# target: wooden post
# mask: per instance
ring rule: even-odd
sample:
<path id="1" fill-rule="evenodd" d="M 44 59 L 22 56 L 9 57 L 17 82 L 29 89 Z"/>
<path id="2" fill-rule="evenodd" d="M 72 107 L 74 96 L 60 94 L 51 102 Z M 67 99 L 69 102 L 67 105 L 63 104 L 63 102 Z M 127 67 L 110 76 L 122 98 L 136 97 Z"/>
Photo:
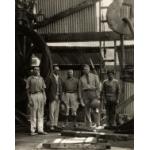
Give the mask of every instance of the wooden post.
<path id="1" fill-rule="evenodd" d="M 114 41 L 114 66 L 115 78 L 116 76 L 116 53 L 117 49 L 116 45 L 116 41 Z"/>
<path id="2" fill-rule="evenodd" d="M 121 46 L 121 72 L 124 70 L 125 66 L 125 55 L 124 42 L 124 35 L 123 34 L 119 35 L 121 36 L 121 44 L 120 42 Z M 124 95 L 125 97 L 124 93 L 125 95 L 125 84 L 123 80 L 122 83 L 122 88 L 121 101 L 124 101 L 125 100 Z"/>
<path id="3" fill-rule="evenodd" d="M 102 59 L 101 61 L 102 57 L 101 49 L 102 45 L 101 47 L 101 41 L 99 41 L 100 46 L 99 46 L 100 60 L 100 80 L 102 80 Z M 99 0 L 99 30 L 100 34 L 102 30 L 101 27 L 101 0 Z"/>
<path id="4" fill-rule="evenodd" d="M 124 43 L 124 35 L 123 34 L 119 35 L 121 36 L 121 42 L 120 40 L 121 44 L 120 42 L 121 46 L 121 60 L 122 58 L 121 65 L 121 69 L 123 70 L 125 67 L 125 56 Z"/>

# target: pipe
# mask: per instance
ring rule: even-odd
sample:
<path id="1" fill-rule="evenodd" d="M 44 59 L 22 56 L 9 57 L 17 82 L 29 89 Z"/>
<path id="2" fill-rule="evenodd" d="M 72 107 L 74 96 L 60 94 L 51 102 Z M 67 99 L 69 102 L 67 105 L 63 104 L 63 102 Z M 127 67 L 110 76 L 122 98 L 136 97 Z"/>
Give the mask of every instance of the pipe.
<path id="1" fill-rule="evenodd" d="M 123 18 L 122 20 L 128 25 L 131 32 L 134 37 L 134 30 L 130 20 L 127 18 Z"/>

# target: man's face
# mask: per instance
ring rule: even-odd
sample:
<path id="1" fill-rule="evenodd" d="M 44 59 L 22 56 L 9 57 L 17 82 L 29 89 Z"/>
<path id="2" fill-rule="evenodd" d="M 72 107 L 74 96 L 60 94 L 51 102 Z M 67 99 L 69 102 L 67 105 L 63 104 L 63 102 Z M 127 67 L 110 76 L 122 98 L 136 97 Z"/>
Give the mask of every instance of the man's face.
<path id="1" fill-rule="evenodd" d="M 54 67 L 54 74 L 58 75 L 60 70 L 59 67 L 55 66 L 57 67 Z"/>
<path id="2" fill-rule="evenodd" d="M 90 72 L 90 68 L 87 67 L 83 69 L 83 73 L 86 74 L 88 74 Z"/>
<path id="3" fill-rule="evenodd" d="M 113 73 L 108 73 L 108 75 L 107 75 L 109 80 L 112 80 L 114 76 Z"/>
<path id="4" fill-rule="evenodd" d="M 67 73 L 69 78 L 72 78 L 73 76 L 73 70 L 69 70 L 68 73 Z"/>
<path id="5" fill-rule="evenodd" d="M 36 75 L 36 76 L 40 74 L 40 72 L 39 68 L 36 68 L 36 66 L 33 70 L 33 74 Z"/>

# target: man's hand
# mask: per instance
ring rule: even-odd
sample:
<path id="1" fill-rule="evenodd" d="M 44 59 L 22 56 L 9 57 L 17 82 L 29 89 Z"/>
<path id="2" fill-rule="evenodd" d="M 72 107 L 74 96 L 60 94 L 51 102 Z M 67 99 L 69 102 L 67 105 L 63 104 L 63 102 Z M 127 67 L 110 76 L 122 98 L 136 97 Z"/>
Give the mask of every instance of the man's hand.
<path id="1" fill-rule="evenodd" d="M 59 96 L 57 94 L 55 97 L 55 100 L 59 100 Z"/>
<path id="2" fill-rule="evenodd" d="M 46 103 L 46 99 L 47 99 L 45 91 L 43 89 L 43 99 L 45 105 Z"/>
<path id="3" fill-rule="evenodd" d="M 119 100 L 117 100 L 116 102 L 117 106 L 119 104 Z"/>
<path id="4" fill-rule="evenodd" d="M 30 98 L 28 105 L 28 107 L 33 107 L 33 102 Z"/>
<path id="5" fill-rule="evenodd" d="M 84 103 L 82 98 L 80 98 L 80 103 L 82 107 L 85 107 L 85 103 Z"/>
<path id="6" fill-rule="evenodd" d="M 99 100 L 101 100 L 101 97 L 99 96 L 96 98 Z"/>

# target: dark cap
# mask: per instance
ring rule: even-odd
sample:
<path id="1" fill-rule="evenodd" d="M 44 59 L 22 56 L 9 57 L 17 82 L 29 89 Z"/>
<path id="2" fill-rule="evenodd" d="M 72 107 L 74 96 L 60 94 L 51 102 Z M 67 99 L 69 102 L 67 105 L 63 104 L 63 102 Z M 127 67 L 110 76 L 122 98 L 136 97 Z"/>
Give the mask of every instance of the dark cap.
<path id="1" fill-rule="evenodd" d="M 107 70 L 107 74 L 111 74 L 110 73 L 114 74 L 114 70 L 113 69 L 111 70 Z"/>

